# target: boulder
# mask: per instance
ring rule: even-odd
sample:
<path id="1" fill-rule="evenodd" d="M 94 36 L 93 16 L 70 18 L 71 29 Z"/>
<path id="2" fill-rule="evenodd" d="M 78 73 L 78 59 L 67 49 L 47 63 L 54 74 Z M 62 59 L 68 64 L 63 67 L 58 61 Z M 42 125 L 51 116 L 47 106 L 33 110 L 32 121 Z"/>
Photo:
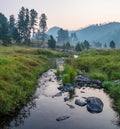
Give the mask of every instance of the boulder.
<path id="1" fill-rule="evenodd" d="M 85 106 L 86 104 L 86 102 L 81 101 L 77 99 L 76 98 L 75 103 L 76 105 L 81 106 Z"/>
<path id="2" fill-rule="evenodd" d="M 80 73 L 77 77 L 76 81 L 78 86 L 78 88 L 85 86 L 85 87 L 90 86 L 88 87 L 99 88 L 103 88 L 103 85 L 101 81 L 99 80 L 92 80 L 85 76 L 86 75 L 81 74 Z"/>
<path id="3" fill-rule="evenodd" d="M 58 89 L 64 92 L 74 92 L 74 86 L 72 84 L 68 83 L 62 86 L 58 87 Z"/>
<path id="4" fill-rule="evenodd" d="M 104 105 L 102 101 L 100 101 L 102 100 L 96 97 L 88 97 L 86 101 L 87 103 L 87 110 L 92 113 L 98 113 L 102 112 L 103 108 L 103 104 Z"/>

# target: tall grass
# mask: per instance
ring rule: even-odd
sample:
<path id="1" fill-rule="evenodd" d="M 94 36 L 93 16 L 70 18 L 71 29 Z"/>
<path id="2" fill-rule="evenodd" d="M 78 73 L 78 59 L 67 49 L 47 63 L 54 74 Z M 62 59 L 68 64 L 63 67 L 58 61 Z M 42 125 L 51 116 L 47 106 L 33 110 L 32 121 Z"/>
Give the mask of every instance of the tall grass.
<path id="1" fill-rule="evenodd" d="M 60 53 L 56 51 L 52 51 L 47 49 L 45 50 L 40 49 L 36 48 L 24 47 L 14 47 L 16 46 L 10 47 L 1 47 L 0 45 L 0 114 L 3 115 L 8 115 L 18 109 L 28 101 L 32 96 L 36 88 L 37 83 L 37 79 L 40 75 L 41 74 L 49 68 L 51 67 L 51 63 L 48 61 L 50 60 L 49 58 L 62 56 L 66 55 L 64 53 Z"/>
<path id="2" fill-rule="evenodd" d="M 67 61 L 70 64 L 79 71 L 86 73 L 87 75 L 93 78 L 95 78 L 101 80 L 101 81 L 110 80 L 120 79 L 120 50 L 93 50 L 95 51 L 90 51 L 86 52 L 78 53 L 79 54 L 79 58 L 75 59 L 71 59 Z"/>
<path id="3" fill-rule="evenodd" d="M 70 83 L 74 85 L 75 84 L 75 80 L 77 73 L 75 69 L 69 65 L 65 64 L 64 66 L 64 70 L 62 72 L 62 76 L 63 74 L 62 79 L 63 84 Z"/>
<path id="4" fill-rule="evenodd" d="M 117 110 L 119 113 L 120 115 L 120 83 L 114 83 L 114 80 L 120 79 L 120 51 L 119 49 L 117 50 L 91 50 L 86 52 L 82 52 L 78 53 L 79 57 L 80 58 L 72 59 L 68 59 L 67 62 L 69 64 L 76 69 L 77 69 L 78 72 L 81 72 L 88 75 L 90 78 L 100 80 L 104 83 L 104 86 L 106 90 L 110 95 L 110 96 L 114 98 L 114 101 L 117 106 Z"/>

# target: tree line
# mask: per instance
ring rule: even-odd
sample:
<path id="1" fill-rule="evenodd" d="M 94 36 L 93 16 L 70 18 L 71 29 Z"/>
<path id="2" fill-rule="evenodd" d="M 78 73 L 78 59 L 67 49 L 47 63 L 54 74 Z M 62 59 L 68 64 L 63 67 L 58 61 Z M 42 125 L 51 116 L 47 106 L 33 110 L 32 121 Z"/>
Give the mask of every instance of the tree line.
<path id="1" fill-rule="evenodd" d="M 39 26 L 39 30 L 41 33 L 42 40 L 44 43 L 44 34 L 47 29 L 47 22 L 46 24 L 47 17 L 44 13 L 42 14 L 41 15 L 39 19 L 39 23 L 38 20 L 38 15 L 37 11 L 33 9 L 29 10 L 28 8 L 22 7 L 21 8 L 18 14 L 17 20 L 16 20 L 14 15 L 10 15 L 9 19 L 9 21 L 3 13 L 0 13 L 0 40 L 3 45 L 7 45 L 11 44 L 12 40 L 13 41 L 16 43 L 23 43 L 27 45 L 29 45 L 30 41 L 31 34 L 33 36 L 34 36 L 36 27 Z"/>
<path id="2" fill-rule="evenodd" d="M 9 20 L 6 17 L 3 13 L 0 13 L 0 44 L 2 44 L 6 46 L 12 43 L 29 45 L 31 41 L 30 39 L 31 37 L 35 37 L 35 39 L 39 39 L 43 42 L 40 43 L 44 44 L 45 39 L 46 41 L 46 36 L 45 32 L 47 29 L 47 16 L 43 12 L 39 18 L 38 15 L 37 11 L 33 9 L 29 10 L 28 8 L 22 7 L 21 7 L 16 20 L 14 15 L 10 15 Z M 91 46 L 91 45 L 86 39 L 84 42 L 80 43 L 78 40 L 76 33 L 74 32 L 69 33 L 68 30 L 63 30 L 65 29 L 60 28 L 57 33 L 56 41 L 52 35 L 47 37 L 47 44 L 49 48 L 55 49 L 56 47 L 58 48 L 60 47 L 64 49 L 73 49 L 77 51 L 88 50 Z M 104 48 L 110 47 L 111 48 L 115 48 L 116 46 L 114 41 L 111 41 L 108 47 L 107 44 L 104 44 Z M 101 48 L 102 46 L 103 45 L 99 42 L 94 42 L 92 47 Z M 69 43 L 73 43 L 77 45 L 73 46 Z M 60 46 L 56 45 L 56 43 L 62 45 Z M 37 33 L 36 31 L 37 29 Z"/>
<path id="3" fill-rule="evenodd" d="M 103 48 L 101 47 L 106 48 L 110 47 L 108 48 L 115 48 L 116 46 L 116 44 L 113 40 L 108 44 L 105 43 L 102 47 L 102 43 L 98 42 L 93 42 L 92 44 L 88 43 L 90 42 L 86 40 L 80 43 L 80 42 L 77 37 L 77 34 L 74 32 L 69 33 L 68 30 L 63 30 L 65 29 L 60 28 L 57 33 L 56 41 L 57 43 L 62 45 L 63 43 L 63 48 L 66 49 L 70 48 L 70 44 L 69 46 L 70 43 L 75 44 L 76 44 L 75 49 L 77 51 L 87 50 L 91 47 L 96 48 Z"/>

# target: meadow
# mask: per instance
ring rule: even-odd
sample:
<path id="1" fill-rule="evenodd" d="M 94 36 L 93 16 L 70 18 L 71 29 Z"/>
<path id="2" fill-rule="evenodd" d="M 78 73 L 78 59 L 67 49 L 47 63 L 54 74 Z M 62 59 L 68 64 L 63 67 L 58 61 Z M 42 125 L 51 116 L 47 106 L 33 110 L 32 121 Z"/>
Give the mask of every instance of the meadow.
<path id="1" fill-rule="evenodd" d="M 37 80 L 40 75 L 44 72 L 50 68 L 54 67 L 55 65 L 53 58 L 56 58 L 62 56 L 66 56 L 66 54 L 55 51 L 50 50 L 46 49 L 35 48 L 25 47 L 18 47 L 14 46 L 10 47 L 4 47 L 0 46 L 0 114 L 1 116 L 6 115 L 10 115 L 15 112 L 28 102 L 28 100 L 30 100 L 35 91 L 37 84 Z"/>

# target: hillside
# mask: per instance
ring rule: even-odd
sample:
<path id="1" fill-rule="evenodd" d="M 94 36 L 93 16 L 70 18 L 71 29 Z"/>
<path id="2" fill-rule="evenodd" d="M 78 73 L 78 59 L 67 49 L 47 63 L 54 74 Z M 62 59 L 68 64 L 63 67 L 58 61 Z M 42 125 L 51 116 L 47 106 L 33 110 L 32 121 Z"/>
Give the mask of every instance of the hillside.
<path id="1" fill-rule="evenodd" d="M 56 40 L 57 38 L 57 33 L 60 28 L 61 27 L 55 27 L 57 26 L 50 28 L 47 32 L 48 35 L 53 35 Z"/>
<path id="2" fill-rule="evenodd" d="M 78 40 L 78 41 L 83 42 L 81 41 L 87 40 L 92 44 L 94 42 L 101 42 L 103 46 L 106 42 L 107 46 L 111 40 L 114 40 L 116 43 L 117 47 L 120 47 L 120 23 L 118 22 L 110 22 L 112 23 L 103 24 L 97 25 L 99 24 L 93 25 L 91 25 L 85 28 L 73 31 L 69 31 L 69 35 L 72 32 L 76 32 Z M 59 27 L 52 27 L 54 28 L 50 28 L 47 33 L 49 35 L 53 35 L 56 40 L 57 34 L 58 29 L 59 31 Z"/>

